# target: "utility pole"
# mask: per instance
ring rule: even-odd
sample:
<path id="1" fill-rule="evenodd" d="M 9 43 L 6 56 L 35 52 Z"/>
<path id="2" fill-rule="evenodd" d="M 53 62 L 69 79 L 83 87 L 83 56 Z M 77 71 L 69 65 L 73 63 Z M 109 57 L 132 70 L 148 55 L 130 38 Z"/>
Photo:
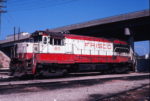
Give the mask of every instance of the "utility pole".
<path id="1" fill-rule="evenodd" d="M 5 0 L 0 0 L 0 36 L 1 34 L 1 29 L 2 19 L 1 15 L 2 17 L 2 13 L 6 13 L 6 11 L 2 9 L 6 7 L 2 5 L 4 4 L 3 3 L 7 1 Z"/>
<path id="2" fill-rule="evenodd" d="M 14 27 L 14 43 L 16 39 L 16 27 Z"/>
<path id="3" fill-rule="evenodd" d="M 18 29 L 18 41 L 20 37 L 20 26 Z"/>

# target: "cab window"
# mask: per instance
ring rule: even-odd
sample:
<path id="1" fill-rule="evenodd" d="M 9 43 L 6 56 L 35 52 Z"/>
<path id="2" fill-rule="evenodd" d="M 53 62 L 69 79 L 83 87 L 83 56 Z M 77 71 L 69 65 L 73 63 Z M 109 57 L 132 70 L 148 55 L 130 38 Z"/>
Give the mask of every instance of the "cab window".
<path id="1" fill-rule="evenodd" d="M 53 44 L 53 38 L 50 38 L 49 44 L 50 43 L 52 46 Z"/>
<path id="2" fill-rule="evenodd" d="M 63 39 L 51 38 L 50 39 L 49 44 L 54 45 L 63 45 L 64 41 L 63 43 Z"/>
<path id="3" fill-rule="evenodd" d="M 54 39 L 54 45 L 61 45 L 61 39 Z"/>
<path id="4" fill-rule="evenodd" d="M 38 42 L 42 41 L 42 36 L 37 36 L 33 37 L 34 42 Z"/>
<path id="5" fill-rule="evenodd" d="M 47 37 L 44 37 L 43 39 L 43 43 L 46 44 L 47 44 Z"/>

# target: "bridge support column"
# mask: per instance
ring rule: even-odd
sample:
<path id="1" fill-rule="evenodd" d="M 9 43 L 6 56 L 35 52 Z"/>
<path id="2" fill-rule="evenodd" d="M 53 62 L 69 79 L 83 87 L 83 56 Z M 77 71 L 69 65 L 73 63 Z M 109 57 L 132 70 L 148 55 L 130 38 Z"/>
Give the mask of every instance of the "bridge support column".
<path id="1" fill-rule="evenodd" d="M 131 32 L 130 28 L 126 27 L 125 30 L 125 35 L 128 35 L 129 36 L 128 40 L 130 44 L 133 51 L 134 51 L 134 34 L 132 33 Z"/>
<path id="2" fill-rule="evenodd" d="M 128 37 L 128 41 L 131 46 L 131 52 L 132 56 L 133 68 L 134 71 L 137 72 L 137 62 L 135 54 L 134 45 L 134 34 L 135 33 L 131 32 L 131 29 L 127 27 L 126 27 L 124 31 L 125 31 L 125 35 L 129 36 Z"/>

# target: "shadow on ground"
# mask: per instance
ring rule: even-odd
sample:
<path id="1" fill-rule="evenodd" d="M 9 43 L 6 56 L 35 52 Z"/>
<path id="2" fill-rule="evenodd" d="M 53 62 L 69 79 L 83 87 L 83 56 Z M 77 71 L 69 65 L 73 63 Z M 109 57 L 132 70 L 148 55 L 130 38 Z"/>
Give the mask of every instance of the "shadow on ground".
<path id="1" fill-rule="evenodd" d="M 114 94 L 105 95 L 97 94 L 93 94 L 89 95 L 89 97 L 87 101 L 150 101 L 150 96 L 149 98 L 150 90 L 149 92 L 150 86 L 150 85 L 143 85 L 141 86 L 136 88 L 121 92 Z"/>

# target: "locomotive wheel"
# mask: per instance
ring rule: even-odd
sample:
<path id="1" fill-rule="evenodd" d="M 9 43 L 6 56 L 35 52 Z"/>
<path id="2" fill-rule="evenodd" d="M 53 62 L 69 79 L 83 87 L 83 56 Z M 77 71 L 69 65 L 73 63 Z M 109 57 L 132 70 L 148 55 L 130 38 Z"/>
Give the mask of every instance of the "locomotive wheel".
<path id="1" fill-rule="evenodd" d="M 10 67 L 9 75 L 12 76 L 14 75 L 15 71 L 15 67 L 10 66 L 12 67 Z"/>
<path id="2" fill-rule="evenodd" d="M 59 69 L 56 67 L 52 67 L 51 65 L 51 69 L 49 66 L 44 66 L 40 64 L 38 64 L 37 67 L 35 76 L 36 78 L 45 77 L 52 77 L 63 76 L 67 75 L 68 72 L 67 69 L 60 69 L 59 67 Z"/>
<path id="3" fill-rule="evenodd" d="M 23 70 L 21 68 L 17 68 L 15 74 L 14 75 L 15 77 L 19 77 L 20 78 L 25 76 L 25 73 L 21 71 Z"/>
<path id="4" fill-rule="evenodd" d="M 114 69 L 107 69 L 109 70 L 100 71 L 102 75 L 103 74 L 111 74 L 115 73 Z"/>
<path id="5" fill-rule="evenodd" d="M 123 73 L 127 73 L 129 71 L 128 67 L 123 67 L 119 66 L 121 67 L 114 67 L 115 74 L 116 73 L 120 73 L 118 74 Z"/>
<path id="6" fill-rule="evenodd" d="M 56 70 L 54 73 L 54 71 L 52 72 L 46 71 L 42 71 L 41 74 L 42 76 L 47 77 L 52 77 L 63 76 L 67 75 L 67 71 L 64 69 L 60 70 Z"/>
<path id="7" fill-rule="evenodd" d="M 11 67 L 10 70 L 10 76 L 13 76 L 19 78 L 26 76 L 25 70 L 24 67 Z"/>

